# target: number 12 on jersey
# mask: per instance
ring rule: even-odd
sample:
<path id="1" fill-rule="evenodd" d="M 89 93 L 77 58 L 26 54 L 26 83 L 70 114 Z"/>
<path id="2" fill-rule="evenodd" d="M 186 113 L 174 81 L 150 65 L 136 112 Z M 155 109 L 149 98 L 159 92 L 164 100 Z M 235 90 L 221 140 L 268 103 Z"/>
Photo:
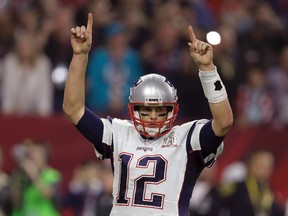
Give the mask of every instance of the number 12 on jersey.
<path id="1" fill-rule="evenodd" d="M 152 208 L 157 208 L 162 209 L 165 197 L 165 194 L 155 193 L 151 192 L 151 196 L 148 198 L 146 198 L 147 186 L 151 185 L 157 185 L 165 181 L 167 172 L 167 166 L 168 162 L 163 156 L 158 154 L 152 155 L 146 155 L 138 159 L 136 163 L 135 167 L 131 167 L 131 162 L 133 159 L 134 154 L 125 153 L 121 153 L 118 159 L 120 163 L 119 192 L 116 201 L 116 205 L 123 205 L 127 206 L 130 204 L 130 200 L 132 200 L 131 206 L 138 206 Z M 134 179 L 134 188 L 129 188 L 129 176 L 130 172 L 136 169 L 147 169 L 152 162 L 153 168 L 153 172 L 148 174 L 139 175 L 138 177 Z M 127 196 L 129 190 L 133 190 L 132 197 Z"/>

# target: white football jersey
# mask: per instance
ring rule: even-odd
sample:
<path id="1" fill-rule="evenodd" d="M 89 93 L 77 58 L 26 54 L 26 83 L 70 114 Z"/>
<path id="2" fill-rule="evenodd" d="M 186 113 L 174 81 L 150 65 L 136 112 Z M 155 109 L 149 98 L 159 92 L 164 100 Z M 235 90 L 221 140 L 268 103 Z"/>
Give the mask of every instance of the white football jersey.
<path id="1" fill-rule="evenodd" d="M 200 173 L 205 166 L 212 161 L 222 152 L 223 144 L 219 147 L 217 153 L 209 155 L 206 159 L 202 159 L 199 137 L 200 130 L 207 121 L 206 119 L 186 123 L 179 126 L 174 126 L 170 132 L 160 138 L 151 140 L 142 138 L 135 128 L 132 122 L 125 120 L 113 119 L 112 122 L 107 119 L 101 119 L 104 125 L 103 138 L 103 143 L 112 147 L 114 175 L 113 192 L 113 207 L 110 216 L 173 216 L 178 215 L 183 216 L 189 215 L 188 210 L 189 203 L 194 185 Z M 95 149 L 96 155 L 100 158 L 103 156 Z"/>

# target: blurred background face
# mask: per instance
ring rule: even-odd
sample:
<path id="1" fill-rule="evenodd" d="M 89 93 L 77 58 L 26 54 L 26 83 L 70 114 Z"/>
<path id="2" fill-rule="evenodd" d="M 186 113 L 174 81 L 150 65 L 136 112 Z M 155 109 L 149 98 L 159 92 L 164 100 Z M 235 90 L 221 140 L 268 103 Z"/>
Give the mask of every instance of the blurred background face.
<path id="1" fill-rule="evenodd" d="M 262 88 L 265 84 L 266 80 L 265 82 L 265 74 L 263 70 L 259 67 L 252 67 L 254 68 L 250 68 L 248 72 L 248 82 L 252 87 L 257 88 Z"/>
<path id="2" fill-rule="evenodd" d="M 16 52 L 18 57 L 21 62 L 29 62 L 34 59 L 35 56 L 37 51 L 36 47 L 35 40 L 32 35 L 27 33 L 24 33 L 18 37 L 16 43 Z"/>
<path id="3" fill-rule="evenodd" d="M 58 41 L 64 44 L 68 42 L 70 38 L 70 32 L 71 26 L 75 25 L 74 24 L 73 18 L 73 12 L 72 8 L 68 7 L 65 7 L 60 10 L 59 9 L 55 15 L 54 22 L 54 34 L 57 38 Z"/>
<path id="4" fill-rule="evenodd" d="M 273 171 L 274 163 L 274 159 L 272 154 L 268 152 L 259 152 L 252 156 L 252 157 L 249 164 L 249 169 L 251 174 L 254 175 L 257 180 L 265 182 L 265 181 L 269 181 L 270 178 Z"/>
<path id="5" fill-rule="evenodd" d="M 45 148 L 46 147 L 44 147 L 40 145 L 32 145 L 34 146 L 30 146 L 28 152 L 28 156 L 40 169 L 45 167 L 47 164 L 48 157 L 47 153 L 48 154 Z"/>
<path id="6" fill-rule="evenodd" d="M 156 37 L 158 41 L 160 44 L 161 49 L 165 50 L 169 50 L 173 48 L 178 41 L 178 30 L 174 27 L 172 23 L 168 22 L 161 22 L 157 27 L 156 33 Z"/>
<path id="7" fill-rule="evenodd" d="M 98 162 L 91 162 L 85 166 L 84 171 L 87 183 L 91 183 L 92 182 L 99 177 L 100 170 L 98 169 L 100 169 L 98 164 L 96 163 Z"/>
<path id="8" fill-rule="evenodd" d="M 118 49 L 122 50 L 124 48 L 128 45 L 128 40 L 126 34 L 122 32 L 120 34 L 120 32 L 114 35 L 109 37 L 107 41 L 108 41 L 110 47 L 114 49 L 115 49 L 119 50 Z"/>

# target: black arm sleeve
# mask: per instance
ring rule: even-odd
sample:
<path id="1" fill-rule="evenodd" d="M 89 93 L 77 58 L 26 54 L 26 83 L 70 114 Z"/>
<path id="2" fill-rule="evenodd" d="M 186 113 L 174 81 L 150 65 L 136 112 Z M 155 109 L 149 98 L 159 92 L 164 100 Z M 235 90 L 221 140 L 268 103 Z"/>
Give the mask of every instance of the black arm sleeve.
<path id="1" fill-rule="evenodd" d="M 225 137 L 217 137 L 214 133 L 214 132 L 212 128 L 212 120 L 211 120 L 205 124 L 202 128 L 200 132 L 200 144 L 201 146 L 203 159 L 212 153 L 216 153 L 217 149 L 221 144 L 224 138 Z"/>
<path id="2" fill-rule="evenodd" d="M 103 123 L 99 117 L 90 110 L 86 107 L 85 110 L 84 114 L 76 126 L 76 127 L 84 137 L 85 137 L 93 144 L 95 148 L 100 154 L 105 155 L 105 154 L 107 147 L 108 146 L 103 143 L 102 144 L 103 130 L 104 126 Z"/>

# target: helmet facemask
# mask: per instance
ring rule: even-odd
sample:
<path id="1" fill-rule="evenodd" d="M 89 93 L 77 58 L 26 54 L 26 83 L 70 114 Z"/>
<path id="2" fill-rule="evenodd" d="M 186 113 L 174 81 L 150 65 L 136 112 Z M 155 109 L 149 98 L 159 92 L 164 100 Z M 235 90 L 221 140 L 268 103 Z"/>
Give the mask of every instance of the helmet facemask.
<path id="1" fill-rule="evenodd" d="M 167 133 L 172 129 L 173 123 L 175 120 L 178 113 L 179 108 L 177 103 L 173 104 L 174 105 L 169 104 L 169 106 L 167 103 L 168 109 L 167 117 L 165 120 L 159 121 L 146 121 L 141 119 L 138 107 L 141 105 L 137 104 L 129 103 L 128 108 L 131 119 L 133 122 L 136 129 L 142 136 L 150 138 L 154 138 L 162 136 Z M 164 104 L 160 106 L 167 106 Z"/>
<path id="2" fill-rule="evenodd" d="M 150 138 L 154 138 L 162 136 L 167 133 L 171 130 L 174 122 L 178 113 L 179 109 L 177 101 L 178 97 L 177 98 L 176 90 L 172 84 L 164 77 L 160 75 L 156 74 L 149 74 L 141 77 L 136 82 L 130 90 L 130 102 L 128 105 L 128 109 L 130 117 L 133 122 L 136 129 L 142 136 Z M 141 119 L 139 111 L 139 106 L 167 106 L 168 108 L 167 118 L 162 121 L 145 121 Z"/>

